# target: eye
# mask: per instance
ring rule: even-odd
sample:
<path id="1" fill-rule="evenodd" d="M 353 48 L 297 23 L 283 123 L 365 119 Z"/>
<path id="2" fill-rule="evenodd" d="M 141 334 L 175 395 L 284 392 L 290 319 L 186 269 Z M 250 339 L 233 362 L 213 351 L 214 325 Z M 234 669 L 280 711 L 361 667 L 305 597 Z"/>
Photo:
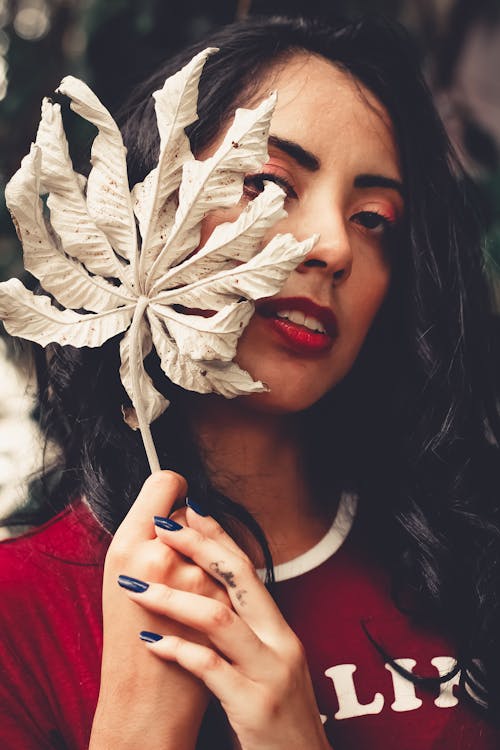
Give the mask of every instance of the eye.
<path id="1" fill-rule="evenodd" d="M 380 213 L 373 211 L 362 211 L 353 215 L 351 219 L 356 223 L 368 230 L 373 234 L 378 235 L 386 234 L 395 224 L 394 219 L 388 217 Z"/>
<path id="2" fill-rule="evenodd" d="M 264 185 L 267 180 L 273 182 L 283 189 L 287 198 L 297 198 L 295 191 L 289 181 L 285 178 L 274 173 L 261 173 L 253 175 L 248 175 L 244 180 L 244 194 L 248 199 L 252 200 L 264 190 Z"/>

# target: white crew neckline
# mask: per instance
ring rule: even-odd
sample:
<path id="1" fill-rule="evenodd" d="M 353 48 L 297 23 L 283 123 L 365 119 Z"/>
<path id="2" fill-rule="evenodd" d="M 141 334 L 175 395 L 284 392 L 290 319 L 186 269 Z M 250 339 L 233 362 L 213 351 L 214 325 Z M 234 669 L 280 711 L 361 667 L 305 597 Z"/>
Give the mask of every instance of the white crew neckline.
<path id="1" fill-rule="evenodd" d="M 277 583 L 297 577 L 314 569 L 323 563 L 339 550 L 351 530 L 356 513 L 357 497 L 354 493 L 342 492 L 337 513 L 331 527 L 321 539 L 310 549 L 289 561 L 274 566 L 274 576 Z M 266 570 L 260 567 L 257 572 L 261 581 L 265 579 Z"/>

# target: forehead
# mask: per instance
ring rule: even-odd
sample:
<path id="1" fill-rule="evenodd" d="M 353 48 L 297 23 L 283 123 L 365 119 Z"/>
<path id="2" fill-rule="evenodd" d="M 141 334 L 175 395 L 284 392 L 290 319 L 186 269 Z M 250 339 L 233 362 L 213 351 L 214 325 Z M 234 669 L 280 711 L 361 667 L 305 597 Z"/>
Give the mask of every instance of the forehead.
<path id="1" fill-rule="evenodd" d="M 364 149 L 367 160 L 373 160 L 379 168 L 381 158 L 388 168 L 393 167 L 394 177 L 399 173 L 397 148 L 390 116 L 378 99 L 358 81 L 326 59 L 310 53 L 298 53 L 286 61 L 273 65 L 252 96 L 248 106 L 252 106 L 273 90 L 278 92 L 278 100 L 271 124 L 271 133 L 299 143 L 321 157 L 327 157 L 333 150 L 336 160 L 341 153 L 361 156 Z"/>

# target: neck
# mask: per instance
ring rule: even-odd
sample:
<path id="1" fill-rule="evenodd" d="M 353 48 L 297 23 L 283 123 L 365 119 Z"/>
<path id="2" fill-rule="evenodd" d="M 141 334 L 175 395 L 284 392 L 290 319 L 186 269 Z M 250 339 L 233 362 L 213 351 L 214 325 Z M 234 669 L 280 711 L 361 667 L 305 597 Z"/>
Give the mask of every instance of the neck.
<path id="1" fill-rule="evenodd" d="M 316 497 L 304 460 L 299 416 L 263 413 L 246 407 L 242 399 L 232 400 L 205 396 L 192 399 L 189 406 L 189 416 L 210 480 L 215 488 L 248 510 L 259 524 L 267 537 L 275 563 L 286 561 L 305 551 L 315 544 L 327 530 L 332 519 L 332 511 L 321 506 L 321 498 Z"/>

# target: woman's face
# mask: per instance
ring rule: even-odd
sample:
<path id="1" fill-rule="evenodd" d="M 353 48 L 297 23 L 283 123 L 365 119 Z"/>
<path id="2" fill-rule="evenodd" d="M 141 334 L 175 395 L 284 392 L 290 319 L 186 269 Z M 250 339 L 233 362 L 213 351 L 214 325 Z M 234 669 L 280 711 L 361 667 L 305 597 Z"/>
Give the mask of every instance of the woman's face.
<path id="1" fill-rule="evenodd" d="M 305 260 L 294 270 L 278 295 L 258 302 L 254 316 L 240 339 L 236 360 L 241 367 L 270 387 L 269 393 L 242 397 L 248 406 L 280 413 L 292 412 L 308 408 L 339 382 L 350 370 L 388 290 L 391 272 L 387 249 L 387 233 L 402 217 L 401 177 L 397 151 L 389 117 L 375 97 L 323 58 L 302 54 L 274 70 L 260 88 L 261 99 L 272 90 L 278 91 L 278 102 L 271 122 L 268 160 L 261 172 L 282 186 L 287 194 L 285 205 L 288 216 L 273 226 L 264 239 L 264 244 L 277 233 L 291 232 L 298 241 L 319 233 L 320 239 Z M 262 190 L 262 177 L 250 175 L 245 180 L 244 198 L 236 209 L 215 211 L 204 219 L 202 245 L 218 223 L 234 219 L 244 205 Z M 207 156 L 216 148 L 215 144 L 201 156 Z"/>

